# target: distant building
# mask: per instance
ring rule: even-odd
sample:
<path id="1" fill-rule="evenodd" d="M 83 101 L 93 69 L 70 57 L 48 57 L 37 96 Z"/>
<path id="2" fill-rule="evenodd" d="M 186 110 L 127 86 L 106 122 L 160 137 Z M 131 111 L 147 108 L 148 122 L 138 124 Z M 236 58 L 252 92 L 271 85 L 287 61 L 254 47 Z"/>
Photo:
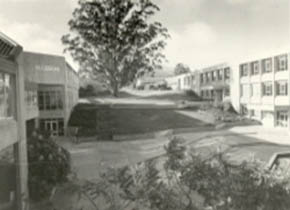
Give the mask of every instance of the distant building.
<path id="1" fill-rule="evenodd" d="M 227 64 L 218 64 L 220 65 L 215 65 L 205 68 L 201 69 L 199 72 L 198 85 L 199 89 L 198 92 L 201 97 L 201 98 L 211 100 L 218 102 L 222 102 L 228 100 L 230 100 L 230 93 L 231 71 L 231 67 Z"/>
<path id="2" fill-rule="evenodd" d="M 172 90 L 195 90 L 197 86 L 196 79 L 198 75 L 198 73 L 196 72 L 189 72 L 191 73 L 186 73 L 169 77 L 168 76 L 165 80 L 168 86 L 171 87 Z"/>
<path id="3" fill-rule="evenodd" d="M 239 65 L 239 75 L 240 95 L 239 100 L 240 106 L 240 110 L 242 114 L 261 121 L 264 126 L 285 128 L 290 129 L 290 111 L 289 82 L 290 78 L 289 63 L 290 53 L 285 53 L 279 55 L 258 59 L 243 63 Z"/>
<path id="4" fill-rule="evenodd" d="M 27 180 L 28 173 L 27 166 L 26 133 L 25 126 L 24 81 L 24 73 L 19 66 L 19 56 L 22 51 L 22 47 L 0 32 L 0 209 L 11 210 L 16 210 L 29 209 L 26 202 L 28 197 Z"/>
<path id="5" fill-rule="evenodd" d="M 159 89 L 159 87 L 166 84 L 165 80 L 164 78 L 156 77 L 145 77 L 137 79 L 135 86 L 136 89 L 142 90 Z"/>
<path id="6" fill-rule="evenodd" d="M 28 52 L 24 52 L 21 57 L 21 65 L 25 74 L 25 91 L 26 113 L 26 121 L 27 133 L 29 136 L 35 128 L 39 128 L 42 130 L 49 131 L 52 136 L 64 136 L 67 132 L 67 125 L 70 114 L 73 107 L 78 101 L 79 79 L 78 74 L 73 69 L 65 60 L 64 56 L 59 56 Z"/>

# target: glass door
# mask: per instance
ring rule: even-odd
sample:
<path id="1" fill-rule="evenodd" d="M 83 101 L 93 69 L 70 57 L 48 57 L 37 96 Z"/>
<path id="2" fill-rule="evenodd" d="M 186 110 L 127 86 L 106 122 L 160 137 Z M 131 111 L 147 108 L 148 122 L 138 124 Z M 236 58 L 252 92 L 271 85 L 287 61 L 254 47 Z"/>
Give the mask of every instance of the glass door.
<path id="1" fill-rule="evenodd" d="M 57 120 L 48 120 L 46 121 L 45 122 L 45 130 L 49 131 L 52 136 L 58 136 L 59 129 L 58 122 Z"/>

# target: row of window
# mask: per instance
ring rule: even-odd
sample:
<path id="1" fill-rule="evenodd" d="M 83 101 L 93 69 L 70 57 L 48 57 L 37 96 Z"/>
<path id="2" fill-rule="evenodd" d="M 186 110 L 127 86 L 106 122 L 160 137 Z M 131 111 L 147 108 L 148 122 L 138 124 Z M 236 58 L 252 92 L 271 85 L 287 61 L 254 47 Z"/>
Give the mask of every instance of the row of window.
<path id="1" fill-rule="evenodd" d="M 210 72 L 201 73 L 200 76 L 200 81 L 201 83 L 205 83 L 213 81 L 222 81 L 224 79 L 229 79 L 230 77 L 230 68 L 228 67 L 229 68 L 215 70 Z"/>
<path id="2" fill-rule="evenodd" d="M 252 97 L 267 96 L 273 96 L 274 91 L 273 90 L 273 83 L 271 82 L 266 82 L 262 83 L 256 83 L 248 85 L 244 84 L 245 85 L 241 85 L 241 94 L 242 98 L 243 96 L 248 97 L 248 96 Z M 288 81 L 287 81 L 281 80 L 283 81 L 279 81 L 275 82 L 275 87 L 277 97 L 278 96 L 287 96 L 288 94 Z"/>
<path id="3" fill-rule="evenodd" d="M 48 90 L 50 91 L 38 91 L 38 100 L 39 110 L 59 110 L 63 109 L 63 96 L 60 90 L 55 90 L 57 91 Z"/>
<path id="4" fill-rule="evenodd" d="M 201 97 L 206 98 L 211 98 L 215 96 L 215 94 L 214 90 L 201 90 Z M 225 88 L 223 91 L 223 96 L 227 97 L 230 96 L 230 90 L 229 88 Z"/>
<path id="5" fill-rule="evenodd" d="M 194 80 L 194 76 L 192 74 L 191 76 L 187 76 L 183 78 L 184 87 L 185 86 L 191 86 L 191 84 L 192 84 Z"/>
<path id="6" fill-rule="evenodd" d="M 0 73 L 0 119 L 13 117 L 11 116 L 14 114 L 12 113 L 13 101 L 13 86 L 12 82 L 11 75 L 4 73 Z"/>
<path id="7" fill-rule="evenodd" d="M 242 64 L 240 67 L 240 76 L 243 77 L 250 75 L 257 75 L 261 73 L 269 73 L 273 71 L 272 64 L 272 58 L 266 58 L 268 59 L 264 59 L 261 61 L 261 65 L 260 67 L 259 61 L 255 61 L 248 64 Z M 274 58 L 275 66 L 275 70 L 278 71 L 284 71 L 288 69 L 288 63 L 287 54 L 283 54 L 285 55 L 278 56 Z"/>
<path id="8" fill-rule="evenodd" d="M 276 112 L 276 119 L 275 126 L 280 127 L 286 127 L 286 129 L 289 125 L 289 114 L 287 110 L 281 110 Z M 267 118 L 274 120 L 274 116 L 272 112 L 267 111 L 263 111 L 262 110 L 261 115 L 262 120 L 264 120 Z M 245 105 L 241 105 L 241 114 L 246 115 L 248 115 L 249 113 L 247 108 Z M 258 115 L 259 110 L 250 110 L 250 115 L 253 117 L 259 116 Z"/>
<path id="9" fill-rule="evenodd" d="M 201 97 L 204 98 L 212 98 L 214 95 L 214 91 L 212 90 L 201 90 Z"/>

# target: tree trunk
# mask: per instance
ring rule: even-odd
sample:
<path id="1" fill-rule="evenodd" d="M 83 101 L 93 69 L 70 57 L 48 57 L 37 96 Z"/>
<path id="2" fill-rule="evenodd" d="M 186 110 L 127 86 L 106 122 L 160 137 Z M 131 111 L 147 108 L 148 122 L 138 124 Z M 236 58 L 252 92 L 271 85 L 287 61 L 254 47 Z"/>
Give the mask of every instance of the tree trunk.
<path id="1" fill-rule="evenodd" d="M 114 97 L 118 97 L 119 95 L 119 88 L 117 83 L 114 83 L 113 86 L 113 95 Z"/>

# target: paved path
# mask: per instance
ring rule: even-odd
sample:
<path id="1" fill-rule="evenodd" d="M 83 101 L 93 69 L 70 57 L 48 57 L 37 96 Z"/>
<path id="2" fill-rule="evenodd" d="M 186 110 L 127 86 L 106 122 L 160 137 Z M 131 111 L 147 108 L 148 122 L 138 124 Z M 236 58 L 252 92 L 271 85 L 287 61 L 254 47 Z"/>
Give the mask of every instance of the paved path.
<path id="1" fill-rule="evenodd" d="M 251 126 L 247 127 L 239 127 L 228 130 L 185 133 L 177 134 L 177 136 L 184 138 L 186 146 L 194 148 L 198 152 L 206 154 L 211 154 L 220 151 L 224 151 L 230 159 L 239 162 L 253 158 L 254 156 L 266 162 L 270 159 L 273 154 L 284 151 L 290 151 L 290 144 L 287 140 L 287 137 L 290 142 L 289 136 L 281 134 L 281 132 L 279 137 L 276 132 L 267 135 L 262 132 L 263 128 Z M 92 179 L 98 177 L 99 173 L 109 167 L 119 167 L 136 163 L 165 154 L 164 146 L 168 144 L 169 139 L 165 137 L 161 137 L 154 139 L 148 139 L 133 141 L 111 142 L 97 142 L 83 143 L 76 145 L 63 140 L 61 144 L 69 150 L 72 156 L 73 166 L 80 178 Z M 268 140 L 262 138 L 266 136 Z M 286 144 L 281 144 L 283 142 Z"/>

